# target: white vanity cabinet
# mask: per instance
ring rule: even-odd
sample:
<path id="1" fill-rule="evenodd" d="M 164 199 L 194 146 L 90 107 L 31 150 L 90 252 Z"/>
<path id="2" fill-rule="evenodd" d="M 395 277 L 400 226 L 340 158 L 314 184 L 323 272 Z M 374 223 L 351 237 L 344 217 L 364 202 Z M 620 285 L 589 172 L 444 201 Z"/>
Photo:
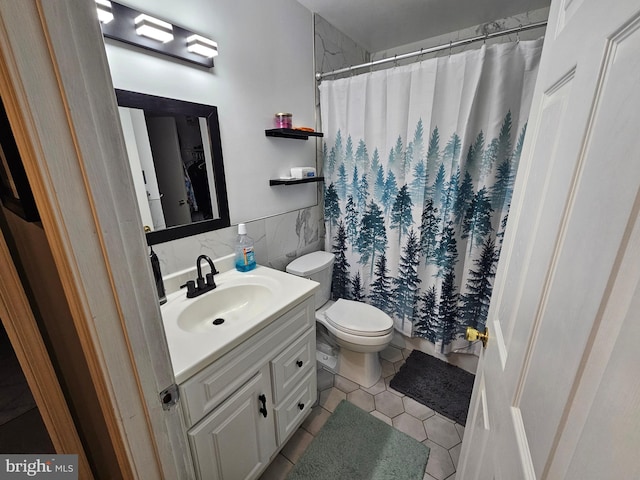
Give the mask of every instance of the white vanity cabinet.
<path id="1" fill-rule="evenodd" d="M 233 480 L 257 478 L 310 412 L 317 395 L 314 303 L 312 295 L 294 306 L 281 316 L 180 385 L 181 402 L 188 425 L 188 435 L 197 474 L 201 480 Z"/>

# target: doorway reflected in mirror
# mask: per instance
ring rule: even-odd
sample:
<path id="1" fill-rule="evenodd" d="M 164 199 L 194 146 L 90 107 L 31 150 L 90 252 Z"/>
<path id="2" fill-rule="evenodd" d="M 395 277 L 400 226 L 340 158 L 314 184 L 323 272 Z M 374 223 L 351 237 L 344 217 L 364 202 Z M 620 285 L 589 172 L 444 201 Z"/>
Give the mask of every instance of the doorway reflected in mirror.
<path id="1" fill-rule="evenodd" d="M 116 90 L 120 116 L 142 222 L 153 230 L 146 235 L 150 245 L 229 226 L 229 216 L 217 111 L 217 107 L 121 90 Z"/>

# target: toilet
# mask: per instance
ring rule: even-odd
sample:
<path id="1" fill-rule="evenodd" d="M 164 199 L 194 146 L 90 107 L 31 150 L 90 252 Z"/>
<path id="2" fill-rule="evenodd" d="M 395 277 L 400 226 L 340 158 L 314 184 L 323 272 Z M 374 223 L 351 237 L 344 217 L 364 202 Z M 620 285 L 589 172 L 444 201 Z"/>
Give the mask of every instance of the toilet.
<path id="1" fill-rule="evenodd" d="M 360 302 L 343 299 L 331 302 L 330 297 L 333 265 L 335 257 L 331 252 L 317 251 L 297 258 L 285 268 L 288 273 L 311 279 L 320 283 L 320 287 L 315 296 L 316 319 L 318 326 L 318 346 L 317 359 L 336 373 L 366 388 L 373 386 L 381 378 L 381 365 L 378 353 L 383 350 L 391 343 L 394 334 L 393 321 L 388 315 L 376 307 Z M 323 332 L 327 332 L 330 340 L 337 348 L 322 342 Z"/>

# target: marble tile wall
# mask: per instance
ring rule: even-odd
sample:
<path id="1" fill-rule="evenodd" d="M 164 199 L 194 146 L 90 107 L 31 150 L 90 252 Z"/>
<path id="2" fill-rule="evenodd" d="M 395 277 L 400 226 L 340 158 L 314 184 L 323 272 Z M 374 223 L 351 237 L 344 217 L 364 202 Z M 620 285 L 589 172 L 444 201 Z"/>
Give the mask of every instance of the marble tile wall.
<path id="1" fill-rule="evenodd" d="M 369 61 L 370 55 L 366 50 L 350 38 L 341 32 L 319 15 L 315 13 L 314 18 L 315 50 L 315 64 L 316 72 L 323 73 Z"/>
<path id="2" fill-rule="evenodd" d="M 370 60 L 370 53 L 336 28 L 318 14 L 314 14 L 314 60 L 316 73 L 322 73 L 332 71 L 354 65 L 361 64 Z M 316 129 L 321 131 L 320 93 L 316 88 Z M 318 171 L 322 172 L 323 163 L 322 142 L 317 142 L 318 149 L 316 154 Z M 331 78 L 334 79 L 344 77 L 345 74 Z"/>
<path id="3" fill-rule="evenodd" d="M 303 254 L 322 249 L 324 242 L 324 234 L 323 217 L 319 206 L 314 206 L 246 223 L 248 235 L 254 240 L 256 259 L 259 264 L 283 270 L 290 261 Z M 237 234 L 237 225 L 226 228 L 188 237 L 152 246 L 159 258 L 163 277 L 195 266 L 196 258 L 202 254 L 207 255 L 213 259 L 218 258 L 234 253 Z"/>
<path id="4" fill-rule="evenodd" d="M 369 61 L 371 55 L 366 50 L 340 31 L 318 14 L 314 14 L 314 58 L 315 72 L 319 73 L 331 71 L 352 65 Z M 318 194 L 321 217 L 319 223 L 320 249 L 324 249 L 325 239 L 324 220 L 323 185 L 319 184 L 319 190 Z M 322 175 L 324 162 L 322 150 L 323 142 L 317 142 L 316 161 L 317 171 Z M 316 130 L 321 131 L 320 95 L 317 87 L 315 95 L 316 117 Z"/>
<path id="5" fill-rule="evenodd" d="M 547 20 L 549 13 L 549 8 L 547 7 L 496 20 L 446 34 L 425 39 L 421 41 L 386 50 L 372 53 L 371 60 L 373 61 L 415 51 L 425 48 L 448 44 L 448 43 L 494 32 Z M 485 44 L 490 45 L 498 43 L 513 42 L 519 40 L 531 40 L 543 37 L 545 28 L 537 28 L 517 34 L 512 34 L 487 40 Z M 425 59 L 457 53 L 466 50 L 478 48 L 482 45 L 481 41 L 468 45 L 444 50 L 435 53 L 422 55 L 421 59 Z M 415 58 L 404 61 L 398 61 L 398 65 L 404 65 L 417 60 Z M 386 68 L 382 66 L 377 68 Z"/>

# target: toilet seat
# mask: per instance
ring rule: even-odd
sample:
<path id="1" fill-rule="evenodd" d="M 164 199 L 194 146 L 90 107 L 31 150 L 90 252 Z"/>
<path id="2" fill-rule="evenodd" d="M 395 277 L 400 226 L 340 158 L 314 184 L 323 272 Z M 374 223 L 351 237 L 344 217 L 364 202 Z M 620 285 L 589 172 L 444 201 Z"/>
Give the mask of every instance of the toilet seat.
<path id="1" fill-rule="evenodd" d="M 324 312 L 328 323 L 338 330 L 355 336 L 366 337 L 377 337 L 387 335 L 393 331 L 393 320 L 386 314 L 374 306 L 355 301 L 339 299 Z"/>

